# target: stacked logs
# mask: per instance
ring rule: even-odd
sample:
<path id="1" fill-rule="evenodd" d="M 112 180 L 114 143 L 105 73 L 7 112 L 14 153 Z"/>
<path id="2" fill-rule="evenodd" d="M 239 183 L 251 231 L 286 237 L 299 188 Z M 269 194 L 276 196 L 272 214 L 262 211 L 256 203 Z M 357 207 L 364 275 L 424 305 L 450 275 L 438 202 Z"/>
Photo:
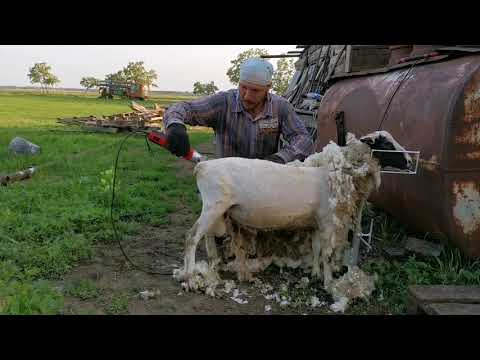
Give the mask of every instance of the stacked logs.
<path id="1" fill-rule="evenodd" d="M 90 131 L 107 132 L 115 132 L 152 129 L 161 129 L 165 110 L 157 104 L 154 104 L 154 109 L 148 109 L 143 106 L 132 101 L 130 106 L 134 110 L 133 112 L 123 113 L 106 116 L 96 116 L 92 115 L 84 117 L 58 118 L 57 122 L 65 125 L 72 126 L 76 125 Z"/>

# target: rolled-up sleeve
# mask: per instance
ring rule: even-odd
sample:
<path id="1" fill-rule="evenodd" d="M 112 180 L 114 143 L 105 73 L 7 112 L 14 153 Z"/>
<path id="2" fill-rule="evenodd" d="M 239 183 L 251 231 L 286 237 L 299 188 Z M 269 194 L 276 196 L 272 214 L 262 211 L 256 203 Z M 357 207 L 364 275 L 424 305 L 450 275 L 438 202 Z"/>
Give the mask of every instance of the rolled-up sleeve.
<path id="1" fill-rule="evenodd" d="M 304 124 L 294 110 L 293 106 L 287 102 L 282 102 L 281 106 L 279 109 L 279 117 L 282 119 L 281 124 L 281 132 L 287 143 L 277 154 L 287 163 L 297 159 L 301 161 L 313 153 L 314 148 L 312 139 L 309 134 Z"/>
<path id="2" fill-rule="evenodd" d="M 167 128 L 174 123 L 186 124 L 196 126 L 216 127 L 217 120 L 220 119 L 226 110 L 227 106 L 227 96 L 223 91 L 210 96 L 204 97 L 198 100 L 177 103 L 169 107 L 164 116 L 164 122 L 165 128 Z"/>

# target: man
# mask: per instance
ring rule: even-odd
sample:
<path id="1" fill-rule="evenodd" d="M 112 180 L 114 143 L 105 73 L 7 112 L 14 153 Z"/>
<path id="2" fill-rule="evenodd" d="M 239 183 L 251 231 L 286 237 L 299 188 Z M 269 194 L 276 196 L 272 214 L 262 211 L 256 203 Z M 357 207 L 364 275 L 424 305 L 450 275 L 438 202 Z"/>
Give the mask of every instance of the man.
<path id="1" fill-rule="evenodd" d="M 215 131 L 216 141 L 216 153 L 218 157 L 239 157 L 264 159 L 279 163 L 286 163 L 297 159 L 302 161 L 313 152 L 313 143 L 304 125 L 295 112 L 292 105 L 282 97 L 270 93 L 273 67 L 268 61 L 260 58 L 252 58 L 245 61 L 240 68 L 239 88 L 215 94 L 195 101 L 177 103 L 169 108 L 164 115 L 164 122 L 169 144 L 169 150 L 178 157 L 185 156 L 188 152 L 190 146 L 185 124 L 213 127 Z M 280 134 L 288 144 L 279 150 Z"/>

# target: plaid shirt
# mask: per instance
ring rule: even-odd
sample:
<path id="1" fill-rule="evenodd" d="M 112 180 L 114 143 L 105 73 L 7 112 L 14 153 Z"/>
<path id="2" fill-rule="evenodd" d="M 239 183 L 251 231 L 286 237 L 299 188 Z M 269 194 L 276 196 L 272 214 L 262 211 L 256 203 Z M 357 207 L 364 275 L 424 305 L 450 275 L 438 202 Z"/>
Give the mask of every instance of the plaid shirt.
<path id="1" fill-rule="evenodd" d="M 176 123 L 211 127 L 215 129 L 216 137 L 216 156 L 223 157 L 264 158 L 273 154 L 280 156 L 286 163 L 296 159 L 303 160 L 313 152 L 313 143 L 303 123 L 295 112 L 292 105 L 282 97 L 269 93 L 263 112 L 255 119 L 243 108 L 238 89 L 233 89 L 228 91 L 222 92 L 193 101 L 177 103 L 169 107 L 164 116 L 164 124 L 167 129 L 171 124 Z M 280 134 L 287 143 L 279 150 Z"/>

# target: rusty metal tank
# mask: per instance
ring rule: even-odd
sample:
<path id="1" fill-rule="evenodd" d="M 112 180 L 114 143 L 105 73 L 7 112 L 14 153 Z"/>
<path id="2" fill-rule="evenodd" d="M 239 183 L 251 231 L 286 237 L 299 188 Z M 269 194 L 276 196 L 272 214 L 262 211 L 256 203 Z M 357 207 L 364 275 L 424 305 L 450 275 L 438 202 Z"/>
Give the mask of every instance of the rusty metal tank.
<path id="1" fill-rule="evenodd" d="M 319 151 L 331 140 L 336 141 L 335 114 L 343 110 L 347 130 L 359 136 L 378 130 L 383 119 L 381 129 L 389 132 L 408 150 L 421 150 L 418 173 L 414 175 L 382 174 L 382 184 L 380 190 L 371 196 L 371 201 L 410 226 L 414 230 L 444 235 L 468 255 L 474 257 L 480 257 L 480 53 L 419 64 L 390 68 L 386 71 L 340 78 L 329 88 L 324 97 L 318 112 L 318 136 L 315 149 Z"/>

